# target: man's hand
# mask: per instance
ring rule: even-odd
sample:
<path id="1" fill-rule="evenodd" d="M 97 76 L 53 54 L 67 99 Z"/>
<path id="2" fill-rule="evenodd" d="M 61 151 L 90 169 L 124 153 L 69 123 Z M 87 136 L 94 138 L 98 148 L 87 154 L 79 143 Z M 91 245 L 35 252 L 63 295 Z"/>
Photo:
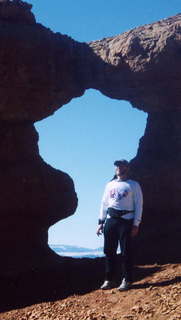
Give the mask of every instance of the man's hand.
<path id="1" fill-rule="evenodd" d="M 103 232 L 103 224 L 100 224 L 98 227 L 96 232 L 97 236 L 100 236 Z"/>
<path id="2" fill-rule="evenodd" d="M 131 237 L 136 237 L 138 235 L 139 227 L 138 226 L 134 226 L 133 224 L 131 232 Z"/>

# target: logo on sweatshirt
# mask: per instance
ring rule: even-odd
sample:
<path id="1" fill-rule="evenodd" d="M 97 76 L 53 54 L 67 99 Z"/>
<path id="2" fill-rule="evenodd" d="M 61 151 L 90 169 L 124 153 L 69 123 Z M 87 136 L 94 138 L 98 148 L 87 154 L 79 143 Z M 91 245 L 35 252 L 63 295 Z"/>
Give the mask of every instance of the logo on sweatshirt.
<path id="1" fill-rule="evenodd" d="M 113 189 L 111 190 L 110 191 L 110 198 L 118 200 L 122 200 L 120 199 L 127 197 L 129 192 L 127 191 L 129 190 L 119 191 L 117 189 Z"/>

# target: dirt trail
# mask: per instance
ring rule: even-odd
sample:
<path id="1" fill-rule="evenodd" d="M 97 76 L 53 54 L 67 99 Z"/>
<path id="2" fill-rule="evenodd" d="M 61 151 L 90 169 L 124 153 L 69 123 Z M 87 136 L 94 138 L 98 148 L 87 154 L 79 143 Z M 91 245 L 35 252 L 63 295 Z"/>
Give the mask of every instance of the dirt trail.
<path id="1" fill-rule="evenodd" d="M 150 276 L 150 275 L 139 281 L 135 282 L 131 290 L 123 292 L 120 292 L 115 289 L 104 291 L 100 290 L 96 290 L 84 295 L 73 295 L 65 299 L 53 302 L 48 302 L 34 305 L 21 309 L 19 309 L 0 314 L 0 320 L 148 320 L 181 320 L 181 264 L 168 264 L 166 265 L 157 265 L 159 267 L 157 272 Z M 155 265 L 143 266 L 145 267 L 152 268 L 156 266 Z"/>

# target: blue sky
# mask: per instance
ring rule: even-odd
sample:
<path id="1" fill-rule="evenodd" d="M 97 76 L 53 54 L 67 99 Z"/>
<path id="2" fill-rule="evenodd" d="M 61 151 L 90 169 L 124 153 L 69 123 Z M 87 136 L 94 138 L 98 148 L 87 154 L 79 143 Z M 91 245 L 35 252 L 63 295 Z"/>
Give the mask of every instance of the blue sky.
<path id="1" fill-rule="evenodd" d="M 39 143 L 40 153 L 46 162 L 54 167 L 66 172 L 73 178 L 79 201 L 79 205 L 75 214 L 51 227 L 49 231 L 49 244 L 67 244 L 95 248 L 103 245 L 102 237 L 98 238 L 95 233 L 97 225 L 100 203 L 105 184 L 114 174 L 113 161 L 122 158 L 130 160 L 136 155 L 139 140 L 144 133 L 146 122 L 147 114 L 131 107 L 128 102 L 115 100 L 106 97 L 94 90 L 88 90 L 82 97 L 73 99 L 70 103 L 64 106 L 53 115 L 35 124 L 40 136 Z M 48 27 L 53 31 L 68 35 L 78 41 L 87 42 L 119 34 L 132 28 L 159 20 L 176 14 L 180 12 L 181 4 L 180 0 L 125 1 L 117 0 L 93 0 L 89 1 L 77 0 L 28 0 L 33 4 L 33 8 L 37 21 Z"/>

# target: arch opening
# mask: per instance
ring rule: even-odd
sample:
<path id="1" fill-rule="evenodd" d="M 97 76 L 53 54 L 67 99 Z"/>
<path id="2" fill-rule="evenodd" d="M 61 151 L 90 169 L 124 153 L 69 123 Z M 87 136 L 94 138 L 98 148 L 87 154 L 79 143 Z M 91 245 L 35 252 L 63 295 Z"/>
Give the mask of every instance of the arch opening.
<path id="1" fill-rule="evenodd" d="M 40 154 L 47 163 L 56 168 L 66 172 L 72 177 L 75 184 L 75 188 L 78 195 L 79 203 L 77 210 L 74 215 L 53 225 L 49 230 L 49 245 L 56 251 L 58 245 L 70 246 L 70 251 L 82 248 L 96 249 L 102 246 L 102 239 L 98 238 L 95 233 L 99 211 L 100 202 L 105 184 L 111 179 L 114 173 L 113 161 L 117 159 L 124 158 L 130 160 L 136 156 L 139 140 L 143 135 L 145 130 L 147 114 L 134 108 L 126 101 L 113 100 L 104 96 L 99 92 L 91 89 L 87 91 L 83 97 L 74 99 L 70 103 L 59 110 L 52 116 L 42 121 L 36 123 L 36 128 L 39 133 L 39 144 Z"/>

